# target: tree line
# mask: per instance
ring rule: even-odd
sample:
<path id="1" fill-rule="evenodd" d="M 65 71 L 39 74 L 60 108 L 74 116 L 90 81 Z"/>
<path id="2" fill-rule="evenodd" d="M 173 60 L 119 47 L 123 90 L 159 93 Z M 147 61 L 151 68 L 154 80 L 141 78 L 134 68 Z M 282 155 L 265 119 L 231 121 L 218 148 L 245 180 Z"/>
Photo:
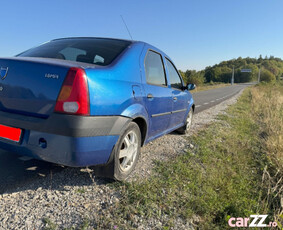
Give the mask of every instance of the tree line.
<path id="1" fill-rule="evenodd" d="M 226 61 L 222 61 L 222 62 L 213 66 L 206 67 L 205 69 L 200 71 L 193 70 L 179 71 L 185 82 L 189 83 L 193 83 L 199 85 L 206 83 L 213 83 L 217 82 L 226 83 L 231 83 L 231 79 L 233 70 L 234 67 L 234 82 L 237 83 L 249 82 L 258 80 L 258 75 L 260 70 L 261 81 L 269 82 L 274 81 L 283 77 L 283 60 L 279 58 L 273 56 L 262 58 L 261 54 L 258 58 L 251 58 L 249 57 L 245 58 L 239 57 L 239 58 Z M 252 72 L 242 72 L 243 69 L 250 69 Z"/>

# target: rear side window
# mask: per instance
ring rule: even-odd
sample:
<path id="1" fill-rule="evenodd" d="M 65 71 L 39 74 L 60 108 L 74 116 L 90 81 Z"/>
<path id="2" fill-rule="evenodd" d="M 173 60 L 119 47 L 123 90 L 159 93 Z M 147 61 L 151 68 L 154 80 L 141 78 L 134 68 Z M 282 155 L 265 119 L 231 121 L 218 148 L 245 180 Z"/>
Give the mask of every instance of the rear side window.
<path id="1" fill-rule="evenodd" d="M 26 51 L 17 56 L 24 57 L 35 57 L 50 58 L 81 62 L 99 65 L 104 66 L 108 65 L 115 60 L 115 58 L 123 52 L 131 43 L 130 41 L 118 40 L 113 39 L 91 38 L 69 38 L 65 39 L 60 39 L 49 42 L 37 47 Z"/>
<path id="2" fill-rule="evenodd" d="M 183 89 L 183 85 L 180 77 L 174 65 L 166 58 L 166 63 L 168 68 L 169 76 L 171 87 L 178 89 Z"/>
<path id="3" fill-rule="evenodd" d="M 145 59 L 145 64 L 146 80 L 148 84 L 158 85 L 161 86 L 165 86 L 167 85 L 165 76 L 164 67 L 161 55 L 157 53 L 152 51 L 148 51 L 148 52 Z"/>

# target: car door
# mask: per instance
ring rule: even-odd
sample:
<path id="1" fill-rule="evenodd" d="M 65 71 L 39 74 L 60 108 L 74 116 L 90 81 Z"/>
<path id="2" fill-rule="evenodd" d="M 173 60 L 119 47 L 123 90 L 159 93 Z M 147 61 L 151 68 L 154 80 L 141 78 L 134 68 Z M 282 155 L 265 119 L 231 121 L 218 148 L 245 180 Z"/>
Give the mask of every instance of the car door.
<path id="1" fill-rule="evenodd" d="M 184 122 L 186 114 L 188 107 L 189 96 L 187 91 L 185 90 L 184 89 L 183 82 L 175 66 L 174 65 L 169 59 L 165 58 L 166 62 L 168 77 L 169 83 L 170 81 L 172 99 L 173 103 L 172 113 L 170 123 L 170 128 L 176 127 Z"/>
<path id="2" fill-rule="evenodd" d="M 161 54 L 152 50 L 148 50 L 144 60 L 145 76 L 146 80 L 145 87 L 145 96 L 146 94 L 145 103 L 146 107 L 149 117 L 150 126 L 148 133 L 149 138 L 153 137 L 160 135 L 164 131 L 168 129 L 169 124 L 171 116 L 172 106 L 172 99 L 171 90 L 168 86 L 167 81 L 166 74 L 163 61 Z"/>

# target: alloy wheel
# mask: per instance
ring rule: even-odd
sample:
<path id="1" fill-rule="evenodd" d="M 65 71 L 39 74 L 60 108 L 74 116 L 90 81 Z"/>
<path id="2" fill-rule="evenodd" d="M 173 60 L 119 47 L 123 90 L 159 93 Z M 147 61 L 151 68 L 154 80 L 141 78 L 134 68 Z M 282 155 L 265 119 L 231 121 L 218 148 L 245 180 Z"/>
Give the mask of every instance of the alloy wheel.
<path id="1" fill-rule="evenodd" d="M 125 136 L 122 143 L 119 154 L 119 164 L 121 171 L 125 172 L 130 170 L 132 167 L 135 161 L 137 155 L 138 149 L 138 139 L 137 134 L 133 131 L 129 131 Z"/>

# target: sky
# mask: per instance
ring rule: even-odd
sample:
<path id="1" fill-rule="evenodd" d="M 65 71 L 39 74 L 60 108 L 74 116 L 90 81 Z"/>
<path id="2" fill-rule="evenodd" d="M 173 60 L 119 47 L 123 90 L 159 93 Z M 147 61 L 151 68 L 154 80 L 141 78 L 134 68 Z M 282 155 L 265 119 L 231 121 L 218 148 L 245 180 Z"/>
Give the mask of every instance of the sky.
<path id="1" fill-rule="evenodd" d="M 184 70 L 191 69 L 200 70 L 223 61 L 239 57 L 255 57 L 272 55 L 283 59 L 283 0 L 277 0 L 99 0 L 51 0 L 45 1 L 41 0 L 21 0 L 1 1 L 0 32 L 0 57 L 13 56 L 25 50 L 52 39 L 66 37 L 86 36 L 97 37 L 106 37 L 130 39 L 129 35 L 120 15 L 122 15 L 131 33 L 134 40 L 144 41 L 157 47 L 171 57 L 178 69 Z"/>

